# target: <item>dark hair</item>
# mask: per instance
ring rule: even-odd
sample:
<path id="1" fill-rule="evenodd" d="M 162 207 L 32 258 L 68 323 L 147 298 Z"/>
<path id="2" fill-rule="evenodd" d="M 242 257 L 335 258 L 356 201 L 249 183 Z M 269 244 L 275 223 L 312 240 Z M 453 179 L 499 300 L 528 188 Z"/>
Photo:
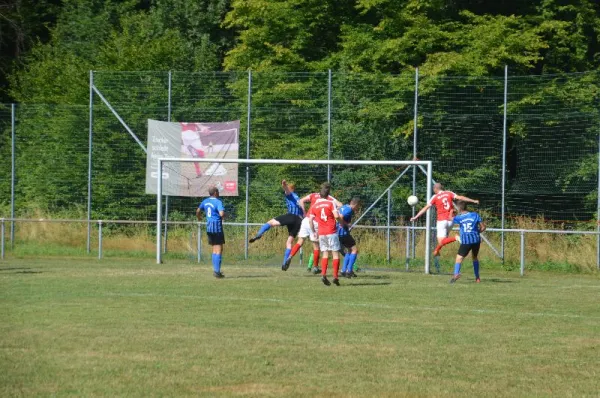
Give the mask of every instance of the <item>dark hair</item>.
<path id="1" fill-rule="evenodd" d="M 210 196 L 216 196 L 219 192 L 218 188 L 215 186 L 210 186 L 208 192 Z"/>
<path id="2" fill-rule="evenodd" d="M 325 182 L 321 184 L 321 189 L 326 188 L 330 190 L 331 188 L 331 183 L 329 182 Z"/>
<path id="3" fill-rule="evenodd" d="M 322 186 L 320 192 L 320 194 L 321 198 L 325 199 L 329 196 L 330 192 L 330 187 L 328 186 Z"/>
<path id="4" fill-rule="evenodd" d="M 456 206 L 457 206 L 459 212 L 462 211 L 467 211 L 467 202 L 460 200 L 456 202 Z"/>
<path id="5" fill-rule="evenodd" d="M 361 201 L 360 197 L 356 196 L 352 197 L 352 198 L 350 202 L 354 204 L 358 205 Z"/>

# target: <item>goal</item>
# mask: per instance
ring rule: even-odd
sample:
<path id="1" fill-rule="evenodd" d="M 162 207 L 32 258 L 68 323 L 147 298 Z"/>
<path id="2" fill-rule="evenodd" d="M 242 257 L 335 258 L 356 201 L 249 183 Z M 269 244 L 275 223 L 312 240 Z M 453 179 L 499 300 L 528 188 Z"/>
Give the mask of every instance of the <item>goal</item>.
<path id="1" fill-rule="evenodd" d="M 261 225 L 270 219 L 286 213 L 281 182 L 283 178 L 296 184 L 296 192 L 300 198 L 312 192 L 318 192 L 321 183 L 328 181 L 332 183 L 332 195 L 345 204 L 354 196 L 361 198 L 362 206 L 354 217 L 352 227 L 358 236 L 357 240 L 361 256 L 372 261 L 399 258 L 405 247 L 408 253 L 410 235 L 412 235 L 413 257 L 418 263 L 421 258 L 424 272 L 429 274 L 431 255 L 431 214 L 427 211 L 425 227 L 416 227 L 409 222 L 412 210 L 405 200 L 408 196 L 415 193 L 422 199 L 432 196 L 432 161 L 414 161 L 323 160 L 289 159 L 220 159 L 208 158 L 158 158 L 157 163 L 157 172 L 152 174 L 156 185 L 156 262 L 163 263 L 163 195 L 169 195 L 172 207 L 179 192 L 192 192 L 185 205 L 181 205 L 181 212 L 193 216 L 194 207 L 208 194 L 208 188 L 214 185 L 219 188 L 228 215 L 224 222 L 227 237 L 227 228 L 243 229 L 243 239 L 238 232 L 239 240 L 233 245 L 227 244 L 226 250 L 244 248 L 244 253 L 238 253 L 237 257 L 250 258 L 253 249 L 248 247 L 248 238 Z M 195 175 L 193 163 L 199 164 L 204 173 L 200 176 Z M 417 193 L 412 185 L 413 174 L 418 175 Z M 286 239 L 281 239 L 280 246 L 284 245 Z M 414 239 L 416 231 L 421 238 Z"/>

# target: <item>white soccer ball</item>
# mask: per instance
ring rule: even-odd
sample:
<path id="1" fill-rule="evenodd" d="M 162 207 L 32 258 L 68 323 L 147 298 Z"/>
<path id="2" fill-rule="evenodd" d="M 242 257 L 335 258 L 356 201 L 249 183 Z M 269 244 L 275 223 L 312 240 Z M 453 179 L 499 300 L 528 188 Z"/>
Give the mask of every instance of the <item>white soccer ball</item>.
<path id="1" fill-rule="evenodd" d="M 407 203 L 411 206 L 416 206 L 418 204 L 419 200 L 417 196 L 412 195 L 407 198 Z"/>

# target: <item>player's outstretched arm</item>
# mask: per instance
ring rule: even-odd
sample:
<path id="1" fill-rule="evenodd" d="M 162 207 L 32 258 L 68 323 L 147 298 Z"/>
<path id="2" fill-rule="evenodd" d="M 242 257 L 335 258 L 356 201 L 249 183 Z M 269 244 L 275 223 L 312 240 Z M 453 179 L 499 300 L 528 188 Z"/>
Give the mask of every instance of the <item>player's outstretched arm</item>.
<path id="1" fill-rule="evenodd" d="M 309 216 L 309 226 L 311 230 L 311 231 L 314 235 L 316 232 L 314 225 L 314 218 L 315 218 L 314 214 L 311 213 Z"/>
<path id="2" fill-rule="evenodd" d="M 303 209 L 305 208 L 305 204 L 306 202 L 310 202 L 310 194 L 308 194 L 300 199 L 298 203 L 301 208 Z"/>
<path id="3" fill-rule="evenodd" d="M 479 204 L 479 200 L 476 200 L 466 197 L 467 196 L 455 195 L 455 200 L 460 200 L 466 202 L 472 203 L 475 204 Z"/>
<path id="4" fill-rule="evenodd" d="M 484 222 L 480 222 L 479 225 L 479 232 L 482 233 L 486 230 L 487 227 L 486 226 Z"/>
<path id="5" fill-rule="evenodd" d="M 284 191 L 285 195 L 288 195 L 292 192 L 289 189 L 288 185 L 286 180 L 284 179 L 281 184 Z"/>
<path id="6" fill-rule="evenodd" d="M 430 207 L 431 209 L 431 204 L 427 204 L 413 217 L 409 220 L 412 222 L 416 221 L 419 217 L 421 217 Z"/>
<path id="7" fill-rule="evenodd" d="M 202 217 L 200 208 L 197 208 L 196 211 L 196 216 L 198 221 L 201 221 Z"/>

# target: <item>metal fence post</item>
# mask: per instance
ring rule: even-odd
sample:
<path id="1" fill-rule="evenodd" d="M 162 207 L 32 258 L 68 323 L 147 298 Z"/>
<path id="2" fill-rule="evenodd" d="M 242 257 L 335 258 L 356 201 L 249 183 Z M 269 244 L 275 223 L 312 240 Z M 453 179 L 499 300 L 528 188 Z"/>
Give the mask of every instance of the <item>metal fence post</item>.
<path id="1" fill-rule="evenodd" d="M 327 151 L 327 159 L 330 160 L 331 158 L 331 145 L 332 141 L 331 132 L 332 134 L 331 126 L 331 122 L 332 88 L 332 72 L 330 68 L 328 71 L 328 97 L 327 120 L 328 138 Z M 327 165 L 327 181 L 330 182 L 331 180 L 331 165 Z"/>
<path id="2" fill-rule="evenodd" d="M 15 224 L 14 225 L 15 211 L 15 192 L 16 170 L 16 107 L 14 103 L 11 106 L 11 213 L 10 211 L 11 217 L 10 236 L 11 248 L 14 246 Z"/>
<path id="3" fill-rule="evenodd" d="M 246 184 L 245 207 L 245 248 L 244 252 L 246 261 L 248 258 L 248 254 L 249 248 L 248 243 L 249 229 L 248 225 L 249 219 L 249 201 L 250 179 L 250 170 L 249 165 L 246 165 Z M 247 131 L 246 154 L 246 159 L 250 159 L 250 145 L 251 123 L 251 111 L 252 77 L 252 71 L 248 69 L 248 77 L 247 120 Z"/>
<path id="4" fill-rule="evenodd" d="M 201 259 L 201 225 L 199 222 L 197 225 L 197 263 L 200 263 Z"/>
<path id="5" fill-rule="evenodd" d="M 598 144 L 599 148 L 598 157 L 598 188 L 597 209 L 597 233 L 598 231 L 597 240 L 597 267 L 600 271 L 600 132 L 599 130 L 598 139 Z"/>
<path id="6" fill-rule="evenodd" d="M 5 219 L 3 218 L 1 219 L 0 220 L 0 259 L 4 260 L 5 256 Z"/>
<path id="7" fill-rule="evenodd" d="M 521 229 L 520 236 L 520 275 L 524 277 L 525 265 L 525 231 Z"/>
<path id="8" fill-rule="evenodd" d="M 99 219 L 98 224 L 98 259 L 102 259 L 103 243 L 103 221 Z"/>
<path id="9" fill-rule="evenodd" d="M 388 190 L 387 205 L 387 237 L 386 235 L 387 241 L 387 262 L 390 263 L 391 259 L 391 250 L 390 246 L 391 242 L 390 232 L 391 220 L 391 207 L 392 197 L 391 190 L 392 189 Z"/>
<path id="10" fill-rule="evenodd" d="M 411 231 L 410 227 L 407 226 L 406 229 L 406 242 L 405 240 L 406 246 L 406 257 L 405 268 L 407 272 L 409 270 L 410 254 L 410 231 Z"/>
<path id="11" fill-rule="evenodd" d="M 419 75 L 419 71 L 418 66 L 415 70 L 415 85 L 414 104 L 413 127 L 413 160 L 417 159 L 417 149 L 418 143 L 417 138 L 418 130 L 417 126 L 418 120 L 418 91 Z M 412 231 L 411 235 L 412 239 L 412 258 L 414 259 L 416 256 L 416 243 L 415 222 L 412 222 Z M 417 170 L 416 166 L 413 166 L 413 175 L 412 194 L 416 196 L 416 178 Z M 416 212 L 414 206 L 412 209 L 412 216 L 414 217 Z M 430 198 L 426 198 L 427 201 Z"/>
<path id="12" fill-rule="evenodd" d="M 169 196 L 165 194 L 165 210 L 164 219 L 165 223 L 164 226 L 164 234 L 163 253 L 167 253 L 168 229 L 168 225 L 167 220 L 168 222 L 169 200 Z M 168 71 L 168 106 L 167 121 L 169 122 L 171 121 L 172 107 L 172 71 Z"/>
<path id="13" fill-rule="evenodd" d="M 88 170 L 87 215 L 87 242 L 86 247 L 88 255 L 91 251 L 91 222 L 92 184 L 92 162 L 93 128 L 93 98 L 94 94 L 93 89 L 94 85 L 93 76 L 93 71 L 90 69 L 89 82 L 89 120 L 88 143 Z"/>
<path id="14" fill-rule="evenodd" d="M 502 156 L 502 169 L 501 192 L 501 230 L 502 228 L 501 236 L 501 255 L 502 261 L 504 264 L 505 250 L 505 235 L 504 231 L 505 227 L 505 202 L 506 180 L 506 162 L 507 140 L 507 104 L 508 82 L 508 66 L 505 64 L 504 93 L 504 101 L 503 124 L 503 133 Z"/>

